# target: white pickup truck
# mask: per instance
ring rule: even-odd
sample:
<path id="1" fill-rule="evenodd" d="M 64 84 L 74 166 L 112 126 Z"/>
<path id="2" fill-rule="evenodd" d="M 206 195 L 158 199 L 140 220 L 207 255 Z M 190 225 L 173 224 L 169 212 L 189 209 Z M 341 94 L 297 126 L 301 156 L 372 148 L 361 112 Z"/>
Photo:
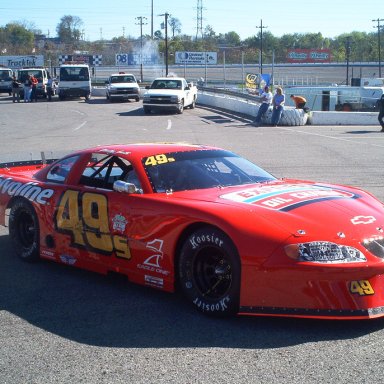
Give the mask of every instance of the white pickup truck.
<path id="1" fill-rule="evenodd" d="M 143 96 L 143 105 L 144 113 L 148 114 L 152 111 L 165 110 L 176 110 L 177 113 L 182 114 L 185 107 L 195 108 L 197 96 L 197 87 L 192 84 L 187 82 L 184 78 L 178 77 L 162 77 L 154 80 L 151 86 L 146 87 L 147 91 Z"/>

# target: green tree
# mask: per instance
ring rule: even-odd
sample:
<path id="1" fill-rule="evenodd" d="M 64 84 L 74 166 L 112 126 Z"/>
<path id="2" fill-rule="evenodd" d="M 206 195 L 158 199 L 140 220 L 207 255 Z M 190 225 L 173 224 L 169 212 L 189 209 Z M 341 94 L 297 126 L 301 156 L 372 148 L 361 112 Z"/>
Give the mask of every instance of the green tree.
<path id="1" fill-rule="evenodd" d="M 6 49 L 8 53 L 21 54 L 31 53 L 34 47 L 34 33 L 26 29 L 24 26 L 17 22 L 13 22 L 8 24 L 4 27 L 0 28 L 0 44 L 2 49 Z"/>
<path id="2" fill-rule="evenodd" d="M 81 37 L 81 28 L 83 24 L 82 20 L 78 16 L 66 15 L 60 19 L 60 23 L 57 25 L 56 30 L 59 38 L 61 42 L 68 44 L 73 44 L 79 41 Z"/>
<path id="3" fill-rule="evenodd" d="M 169 24 L 171 28 L 172 36 L 174 39 L 176 33 L 180 34 L 181 32 L 181 22 L 176 18 L 172 17 L 168 20 L 168 24 Z"/>

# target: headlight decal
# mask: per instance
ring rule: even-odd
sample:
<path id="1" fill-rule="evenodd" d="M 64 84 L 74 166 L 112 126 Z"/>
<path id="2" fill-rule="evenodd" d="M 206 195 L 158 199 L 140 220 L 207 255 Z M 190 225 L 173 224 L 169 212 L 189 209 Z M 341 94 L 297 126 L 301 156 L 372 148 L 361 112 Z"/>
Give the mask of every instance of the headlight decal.
<path id="1" fill-rule="evenodd" d="M 354 247 L 323 241 L 316 241 L 312 242 L 286 245 L 285 250 L 288 257 L 292 258 L 298 261 L 318 263 L 336 264 L 337 263 L 357 263 L 366 262 L 366 258 L 364 254 Z"/>

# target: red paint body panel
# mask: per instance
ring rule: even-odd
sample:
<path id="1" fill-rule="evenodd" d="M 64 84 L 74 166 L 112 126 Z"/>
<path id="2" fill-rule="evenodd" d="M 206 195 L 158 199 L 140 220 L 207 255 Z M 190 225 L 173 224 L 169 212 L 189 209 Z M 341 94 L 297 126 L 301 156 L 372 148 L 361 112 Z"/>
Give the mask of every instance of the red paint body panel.
<path id="1" fill-rule="evenodd" d="M 384 212 L 383 204 L 368 193 L 351 187 L 319 184 L 294 180 L 277 180 L 272 182 L 237 186 L 229 188 L 211 188 L 170 193 L 155 193 L 143 165 L 143 159 L 171 152 L 195 151 L 215 148 L 199 146 L 167 144 L 136 144 L 99 147 L 77 152 L 69 156 L 76 156 L 76 163 L 70 170 L 63 183 L 48 181 L 47 177 L 55 165 L 11 165 L 0 167 L 0 225 L 7 225 L 6 211 L 15 198 L 27 198 L 36 210 L 40 226 L 40 256 L 44 258 L 101 273 L 112 271 L 125 274 L 132 282 L 174 292 L 176 279 L 175 266 L 183 237 L 191 227 L 202 225 L 217 227 L 228 235 L 237 249 L 241 264 L 240 314 L 342 319 L 357 319 L 384 316 L 384 259 L 370 252 L 363 244 L 366 239 L 383 244 Z M 104 188 L 85 186 L 80 182 L 84 169 L 90 161 L 91 154 L 113 154 L 129 161 L 135 169 L 143 190 L 143 194 L 127 194 Z M 336 243 L 356 249 L 365 255 L 367 261 L 350 263 L 318 263 L 294 260 L 286 255 L 285 246 L 319 241 Z"/>

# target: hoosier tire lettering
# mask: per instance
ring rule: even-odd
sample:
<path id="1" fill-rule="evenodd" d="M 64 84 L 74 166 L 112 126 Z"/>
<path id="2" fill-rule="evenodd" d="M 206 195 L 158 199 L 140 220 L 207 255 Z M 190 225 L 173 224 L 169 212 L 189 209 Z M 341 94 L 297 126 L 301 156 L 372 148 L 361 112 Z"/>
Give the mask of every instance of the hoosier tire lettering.
<path id="1" fill-rule="evenodd" d="M 178 270 L 180 285 L 183 292 L 190 302 L 194 304 L 201 312 L 218 316 L 226 316 L 237 312 L 239 305 L 240 280 L 241 276 L 241 267 L 236 248 L 228 236 L 224 233 L 216 228 L 207 226 L 196 231 L 190 234 L 182 247 L 178 263 Z"/>

